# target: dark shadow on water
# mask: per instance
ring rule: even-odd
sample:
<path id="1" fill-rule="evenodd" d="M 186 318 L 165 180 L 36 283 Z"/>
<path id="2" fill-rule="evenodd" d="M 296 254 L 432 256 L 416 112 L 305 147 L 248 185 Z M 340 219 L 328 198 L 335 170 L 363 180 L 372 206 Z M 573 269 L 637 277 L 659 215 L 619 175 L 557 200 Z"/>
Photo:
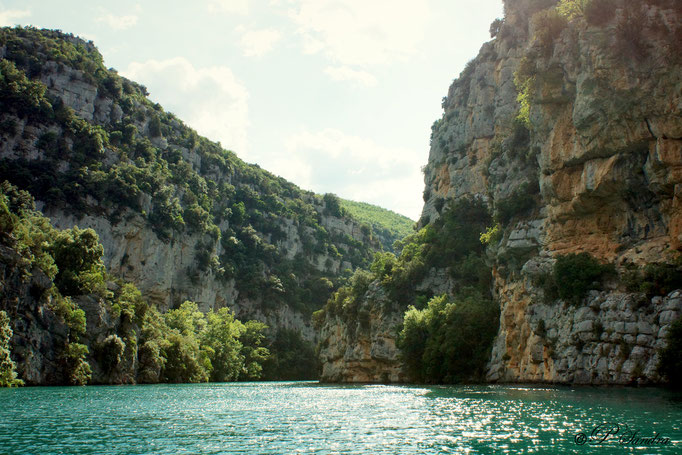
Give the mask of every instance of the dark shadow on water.
<path id="1" fill-rule="evenodd" d="M 682 391 L 653 387 L 607 387 L 585 386 L 540 385 L 509 384 L 507 385 L 481 385 L 419 386 L 429 390 L 423 397 L 433 399 L 453 398 L 460 399 L 476 399 L 501 401 L 512 400 L 541 402 L 559 400 L 583 405 L 593 403 L 599 403 L 599 405 L 621 407 L 626 406 L 649 407 L 658 405 L 682 409 Z"/>

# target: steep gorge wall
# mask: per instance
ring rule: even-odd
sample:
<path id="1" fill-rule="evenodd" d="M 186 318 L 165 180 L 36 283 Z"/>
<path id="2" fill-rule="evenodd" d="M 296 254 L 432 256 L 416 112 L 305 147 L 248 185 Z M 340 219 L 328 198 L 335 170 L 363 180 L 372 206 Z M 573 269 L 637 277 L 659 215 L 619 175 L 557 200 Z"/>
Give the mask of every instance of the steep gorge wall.
<path id="1" fill-rule="evenodd" d="M 606 7 L 567 21 L 551 10 L 553 1 L 508 0 L 495 39 L 483 45 L 478 56 L 470 62 L 443 99 L 444 116 L 432 126 L 430 155 L 425 170 L 424 207 L 420 226 L 431 225 L 452 202 L 468 197 L 486 200 L 499 225 L 499 237 L 487 248 L 488 260 L 493 269 L 493 295 L 500 305 L 500 328 L 494 343 L 486 379 L 493 381 L 612 384 L 659 382 L 657 350 L 663 346 L 669 325 L 682 314 L 679 290 L 657 297 L 629 291 L 619 279 L 610 279 L 601 291 L 593 291 L 577 305 L 547 295 L 540 279 L 550 273 L 557 256 L 586 252 L 601 262 L 613 264 L 622 277 L 626 269 L 675 260 L 682 249 L 680 199 L 682 192 L 682 60 L 676 38 L 680 36 L 682 13 L 674 2 L 644 2 L 635 6 L 623 1 L 593 1 Z M 373 360 L 373 345 L 365 341 L 361 350 L 354 341 L 346 339 L 327 351 L 347 353 L 341 362 L 336 354 L 331 379 L 378 378 L 388 369 L 382 358 Z M 342 333 L 346 322 L 328 319 L 322 333 Z M 338 371 L 353 371 L 357 363 L 376 374 L 344 375 Z M 388 314 L 385 319 L 394 323 L 394 334 L 400 329 L 402 315 Z M 390 367 L 391 373 L 401 366 L 398 359 Z M 400 359 L 395 348 L 389 357 Z M 450 291 L 434 288 L 434 294 Z"/>
<path id="2" fill-rule="evenodd" d="M 662 298 L 630 293 L 618 281 L 601 293 L 593 293 L 577 307 L 557 300 L 547 304 L 537 279 L 558 255 L 586 252 L 604 263 L 612 263 L 620 270 L 673 260 L 680 253 L 680 191 L 682 180 L 681 64 L 679 50 L 672 44 L 681 27 L 679 11 L 643 4 L 640 12 L 617 9 L 601 27 L 577 19 L 561 32 L 550 53 L 535 41 L 526 52 L 524 64 L 534 66 L 529 116 L 531 129 L 529 150 L 537 165 L 540 201 L 525 220 L 511 220 L 496 251 L 497 280 L 494 288 L 502 310 L 500 330 L 493 351 L 488 378 L 492 380 L 611 384 L 659 382 L 657 350 L 664 346 L 667 329 L 681 312 L 678 290 Z M 646 54 L 624 55 L 636 39 L 646 50 Z M 493 205 L 517 196 L 491 193 Z M 491 161 L 491 176 L 496 163 Z M 637 24 L 629 14 L 637 15 Z M 636 32 L 624 28 L 639 27 Z"/>
<path id="3" fill-rule="evenodd" d="M 146 97 L 146 89 L 105 69 L 94 45 L 60 32 L 3 29 L 0 56 L 25 73 L 30 82 L 44 87 L 45 94 L 35 94 L 42 105 L 31 107 L 29 97 L 3 100 L 0 154 L 2 178 L 34 193 L 38 208 L 59 228 L 94 228 L 104 247 L 106 269 L 112 274 L 135 283 L 149 301 L 163 311 L 187 300 L 195 301 L 203 311 L 229 306 L 240 319 L 260 319 L 275 329 L 295 329 L 310 341 L 316 337 L 310 325 L 310 312 L 323 304 L 338 276 L 366 262 L 380 246 L 369 231 L 352 218 L 330 209 L 325 200 L 255 166 L 243 163 L 235 155 L 202 138 Z M 82 145 L 73 123 L 91 133 L 109 137 L 98 145 Z M 159 219 L 175 224 L 181 215 L 185 218 L 184 227 L 166 227 Z M 193 209 L 201 217 L 194 228 L 189 224 Z M 302 288 L 307 303 L 301 305 L 299 297 Z M 159 183 L 156 175 L 168 175 Z"/>

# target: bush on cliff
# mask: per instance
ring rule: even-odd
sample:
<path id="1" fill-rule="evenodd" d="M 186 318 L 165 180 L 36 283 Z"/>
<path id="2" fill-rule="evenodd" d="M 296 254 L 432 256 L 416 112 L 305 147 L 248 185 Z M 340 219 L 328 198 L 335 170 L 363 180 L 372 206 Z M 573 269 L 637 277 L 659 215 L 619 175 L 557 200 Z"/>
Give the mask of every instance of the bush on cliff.
<path id="1" fill-rule="evenodd" d="M 682 318 L 678 318 L 674 323 L 670 325 L 666 339 L 667 343 L 665 347 L 659 351 L 660 359 L 658 370 L 661 375 L 668 380 L 668 383 L 673 387 L 678 388 L 682 388 Z"/>
<path id="2" fill-rule="evenodd" d="M 623 271 L 621 278 L 622 282 L 626 285 L 627 290 L 631 292 L 644 292 L 649 298 L 659 295 L 665 295 L 674 290 L 682 288 L 682 256 L 671 263 L 650 263 L 645 265 L 642 269 L 632 266 Z"/>
<path id="3" fill-rule="evenodd" d="M 17 379 L 16 366 L 10 355 L 10 340 L 13 334 L 9 319 L 7 315 L 4 311 L 0 311 L 0 387 L 11 387 L 23 385 L 23 381 Z"/>
<path id="4" fill-rule="evenodd" d="M 409 377 L 414 381 L 430 383 L 451 383 L 483 379 L 486 364 L 499 323 L 499 308 L 497 304 L 475 292 L 464 293 L 450 302 L 445 295 L 432 298 L 425 309 L 419 310 L 411 306 L 405 314 L 403 328 L 399 335 L 398 346 L 401 351 L 401 357 L 406 366 Z"/>
<path id="5" fill-rule="evenodd" d="M 583 252 L 557 256 L 552 273 L 539 277 L 538 283 L 544 290 L 545 298 L 549 301 L 560 298 L 577 305 L 590 289 L 600 289 L 603 279 L 610 275 L 615 275 L 615 270 L 612 264 L 602 264 L 589 253 Z"/>

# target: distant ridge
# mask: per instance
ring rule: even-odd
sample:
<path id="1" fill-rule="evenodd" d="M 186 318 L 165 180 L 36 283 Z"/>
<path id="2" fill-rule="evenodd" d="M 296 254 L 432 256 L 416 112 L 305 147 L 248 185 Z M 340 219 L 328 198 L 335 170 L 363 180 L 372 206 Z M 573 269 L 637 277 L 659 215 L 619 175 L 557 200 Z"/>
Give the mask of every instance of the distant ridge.
<path id="1" fill-rule="evenodd" d="M 389 251 L 393 251 L 393 243 L 414 232 L 413 228 L 415 221 L 405 216 L 381 207 L 367 203 L 341 199 L 341 206 L 353 217 L 359 221 L 370 225 L 374 233 L 378 238 L 385 250 Z"/>

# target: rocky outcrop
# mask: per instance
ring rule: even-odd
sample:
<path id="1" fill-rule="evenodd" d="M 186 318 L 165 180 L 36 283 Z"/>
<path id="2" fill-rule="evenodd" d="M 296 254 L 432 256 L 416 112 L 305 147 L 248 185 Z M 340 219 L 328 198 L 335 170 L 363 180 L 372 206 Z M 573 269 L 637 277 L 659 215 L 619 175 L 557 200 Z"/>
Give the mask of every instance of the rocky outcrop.
<path id="1" fill-rule="evenodd" d="M 468 154 L 478 153 L 480 140 L 491 140 L 479 160 L 487 163 L 482 168 L 470 167 L 451 173 L 447 197 L 454 198 L 466 192 L 478 192 L 498 210 L 507 201 L 522 200 L 530 182 L 538 181 L 535 209 L 513 214 L 492 257 L 499 274 L 494 291 L 501 304 L 501 326 L 492 354 L 488 378 L 494 381 L 619 384 L 658 381 L 656 350 L 664 344 L 665 330 L 679 310 L 679 294 L 648 300 L 640 294 L 628 294 L 616 289 L 591 295 L 578 308 L 560 300 L 544 304 L 541 290 L 534 284 L 535 266 L 561 254 L 587 252 L 604 262 L 641 265 L 673 258 L 679 249 L 678 188 L 682 182 L 679 170 L 682 160 L 679 60 L 666 58 L 667 49 L 654 25 L 664 19 L 671 34 L 681 23 L 675 12 L 644 4 L 640 38 L 650 44 L 650 54 L 640 60 L 626 60 L 618 53 L 626 11 L 618 8 L 603 26 L 593 26 L 580 17 L 566 26 L 548 52 L 537 39 L 522 47 L 508 48 L 522 15 L 509 6 L 501 37 L 484 47 L 474 66 L 496 82 L 492 84 L 472 73 L 469 97 L 464 96 L 461 81 L 449 95 L 445 112 L 458 109 L 470 119 L 453 143 L 462 143 Z M 520 65 L 531 65 L 530 131 L 525 144 L 515 131 L 505 137 L 502 124 L 517 112 L 513 72 L 529 71 Z M 493 115 L 486 118 L 482 111 L 491 104 L 479 94 L 485 89 L 492 92 Z M 427 188 L 438 186 L 434 171 L 426 175 Z M 445 152 L 434 146 L 428 168 Z M 531 22 L 528 37 L 536 35 L 541 24 Z M 486 182 L 484 191 L 470 185 L 470 181 Z M 427 200 L 425 216 L 436 216 Z M 486 63 L 492 54 L 498 55 L 494 64 Z"/>
<path id="2" fill-rule="evenodd" d="M 59 372 L 61 372 L 59 355 L 66 341 L 68 329 L 65 323 L 49 307 L 42 295 L 52 287 L 52 281 L 36 267 L 27 275 L 23 269 L 17 266 L 21 261 L 20 255 L 11 248 L 0 246 L 0 296 L 0 309 L 6 312 L 13 327 L 12 356 L 16 363 L 18 376 L 27 384 L 57 384 L 66 382 Z"/>
<path id="3" fill-rule="evenodd" d="M 376 383 L 402 382 L 406 380 L 399 357 L 399 352 L 396 346 L 396 335 L 402 324 L 402 313 L 396 311 L 380 286 L 375 282 L 369 289 L 351 318 L 346 316 L 326 314 L 318 335 L 322 341 L 319 347 L 319 357 L 322 364 L 321 381 L 326 382 Z"/>
<path id="4" fill-rule="evenodd" d="M 674 259 L 680 252 L 678 196 L 681 180 L 682 149 L 679 59 L 670 59 L 654 24 L 663 17 L 672 32 L 680 27 L 680 17 L 671 11 L 644 4 L 640 38 L 651 45 L 648 57 L 626 61 L 616 51 L 625 39 L 619 29 L 626 22 L 624 9 L 613 12 L 613 19 L 600 28 L 575 20 L 560 36 L 550 56 L 534 58 L 535 85 L 530 110 L 531 131 L 529 149 L 536 164 L 541 198 L 528 220 L 512 220 L 498 248 L 497 263 L 505 278 L 496 280 L 496 291 L 502 310 L 500 331 L 494 348 L 488 378 L 497 381 L 614 384 L 659 382 L 657 350 L 665 344 L 664 334 L 674 315 L 679 315 L 679 292 L 650 300 L 640 294 L 624 294 L 622 287 L 590 296 L 577 308 L 561 301 L 542 304 L 542 294 L 532 281 L 534 264 L 562 254 L 587 252 L 602 261 L 622 267 L 628 264 L 642 265 Z M 501 263 L 509 257 L 520 258 L 521 270 L 517 273 Z M 493 205 L 516 195 L 493 194 Z M 534 51 L 532 45 L 526 52 L 526 60 Z"/>
<path id="5" fill-rule="evenodd" d="M 494 346 L 488 373 L 489 381 L 514 382 L 541 382 L 587 384 L 648 384 L 660 382 L 658 351 L 666 345 L 665 337 L 671 323 L 682 314 L 682 294 L 678 290 L 665 297 L 658 297 L 648 300 L 637 294 L 592 291 L 584 304 L 577 306 L 562 302 L 545 303 L 539 298 L 527 294 L 533 290 L 520 282 L 504 289 L 501 327 Z"/>
<path id="6" fill-rule="evenodd" d="M 54 282 L 37 267 L 27 270 L 24 265 L 26 261 L 12 248 L 0 244 L 0 309 L 8 314 L 13 330 L 11 349 L 12 357 L 16 364 L 17 375 L 28 385 L 61 385 L 69 383 L 64 353 L 68 343 L 69 327 L 62 317 L 58 315 L 51 290 Z M 119 362 L 113 370 L 104 368 L 97 350 L 109 336 L 115 336 L 122 324 L 121 317 L 112 315 L 110 306 L 96 296 L 81 296 L 76 299 L 77 306 L 85 312 L 87 330 L 79 341 L 94 348 L 88 353 L 87 360 L 92 369 L 91 383 L 100 384 L 135 383 L 137 375 L 137 346 L 133 343 L 128 343 Z M 139 333 L 139 328 L 133 324 L 127 329 Z"/>

